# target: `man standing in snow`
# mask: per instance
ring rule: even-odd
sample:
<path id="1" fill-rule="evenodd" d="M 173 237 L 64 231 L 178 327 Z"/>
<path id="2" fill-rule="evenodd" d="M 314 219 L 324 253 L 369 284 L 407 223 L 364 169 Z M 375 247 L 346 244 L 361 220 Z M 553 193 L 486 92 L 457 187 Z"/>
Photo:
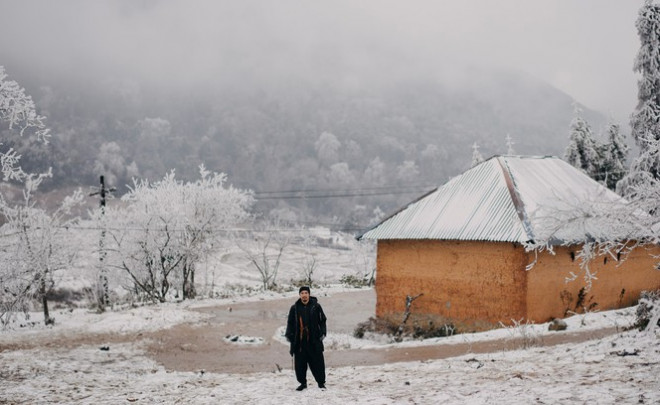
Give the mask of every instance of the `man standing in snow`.
<path id="1" fill-rule="evenodd" d="M 285 336 L 290 343 L 290 354 L 294 357 L 296 378 L 300 384 L 296 390 L 301 391 L 308 387 L 306 378 L 308 365 L 320 389 L 325 389 L 325 367 L 323 351 L 324 351 L 323 340 L 326 335 L 326 317 L 316 297 L 310 297 L 310 287 L 304 286 L 299 289 L 299 298 L 294 305 L 290 308 Z"/>

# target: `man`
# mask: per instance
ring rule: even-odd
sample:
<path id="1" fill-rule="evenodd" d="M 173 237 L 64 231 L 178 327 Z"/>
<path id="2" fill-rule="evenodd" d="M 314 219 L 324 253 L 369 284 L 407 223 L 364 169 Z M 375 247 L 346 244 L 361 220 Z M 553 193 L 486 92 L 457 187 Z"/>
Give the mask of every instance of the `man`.
<path id="1" fill-rule="evenodd" d="M 320 389 L 325 389 L 325 378 L 324 347 L 322 342 L 326 335 L 326 317 L 316 297 L 310 296 L 310 289 L 307 285 L 299 288 L 299 298 L 294 305 L 290 308 L 285 336 L 290 343 L 290 353 L 294 358 L 296 377 L 300 384 L 296 390 L 301 391 L 307 388 L 307 371 L 308 365 Z"/>

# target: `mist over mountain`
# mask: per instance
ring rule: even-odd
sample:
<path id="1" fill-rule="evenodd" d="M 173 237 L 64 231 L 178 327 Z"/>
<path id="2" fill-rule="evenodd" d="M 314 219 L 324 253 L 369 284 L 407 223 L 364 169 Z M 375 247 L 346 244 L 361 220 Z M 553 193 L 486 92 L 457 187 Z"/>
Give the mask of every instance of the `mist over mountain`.
<path id="1" fill-rule="evenodd" d="M 210 170 L 228 173 L 228 182 L 237 187 L 255 190 L 259 211 L 276 213 L 283 218 L 303 223 L 327 223 L 343 229 L 355 230 L 368 226 L 378 214 L 375 209 L 388 213 L 470 167 L 473 142 L 478 144 L 483 157 L 507 153 L 506 134 L 513 138 L 515 154 L 563 156 L 568 137 L 569 124 L 574 115 L 573 99 L 555 88 L 521 72 L 472 68 L 392 79 L 375 73 L 371 76 L 273 77 L 257 80 L 248 75 L 239 80 L 175 87 L 155 86 L 127 79 L 81 77 L 46 83 L 36 71 L 23 70 L 10 76 L 20 82 L 34 99 L 52 131 L 52 141 L 46 150 L 23 147 L 19 138 L 6 142 L 21 152 L 27 169 L 54 168 L 54 179 L 47 185 L 52 189 L 71 185 L 96 186 L 101 173 L 121 194 L 134 176 L 157 181 L 174 168 L 179 179 L 196 179 L 200 163 Z M 597 135 L 607 120 L 600 114 L 580 107 Z"/>

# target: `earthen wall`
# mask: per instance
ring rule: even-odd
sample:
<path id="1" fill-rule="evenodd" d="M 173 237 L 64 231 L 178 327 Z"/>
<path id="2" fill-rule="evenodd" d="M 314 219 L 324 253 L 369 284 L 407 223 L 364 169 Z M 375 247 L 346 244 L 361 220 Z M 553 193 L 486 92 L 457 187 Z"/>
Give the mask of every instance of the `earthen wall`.
<path id="1" fill-rule="evenodd" d="M 652 255 L 659 255 L 660 251 L 657 247 L 647 248 L 638 248 L 627 256 L 616 257 L 609 256 L 598 256 L 589 263 L 590 270 L 597 278 L 588 290 L 578 255 L 579 247 L 559 247 L 554 249 L 555 255 L 543 251 L 538 257 L 538 261 L 527 273 L 527 305 L 528 319 L 541 323 L 554 318 L 560 318 L 573 313 L 582 313 L 586 310 L 606 310 L 631 306 L 638 300 L 641 290 L 660 289 L 660 271 L 655 269 L 657 261 Z M 577 275 L 576 280 L 567 282 L 567 278 L 572 278 L 571 273 Z M 582 288 L 584 297 L 580 299 Z"/>
<path id="2" fill-rule="evenodd" d="M 414 240 L 380 240 L 378 244 L 376 289 L 377 297 L 376 316 L 399 316 L 404 312 L 406 296 L 424 294 L 414 301 L 411 308 L 414 314 L 429 314 L 441 317 L 468 329 L 481 329 L 496 325 L 501 321 L 508 323 L 513 319 L 517 320 L 526 316 L 526 281 L 527 273 L 524 269 L 528 262 L 528 257 L 520 245 L 511 243 L 492 243 L 461 241 Z"/>

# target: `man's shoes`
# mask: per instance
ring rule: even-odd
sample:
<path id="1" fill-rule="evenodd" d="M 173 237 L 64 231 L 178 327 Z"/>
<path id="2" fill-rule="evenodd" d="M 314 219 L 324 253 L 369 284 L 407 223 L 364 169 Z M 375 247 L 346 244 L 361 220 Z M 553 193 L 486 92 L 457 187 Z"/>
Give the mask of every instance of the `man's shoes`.
<path id="1" fill-rule="evenodd" d="M 302 384 L 296 388 L 296 391 L 301 391 L 307 388 L 307 385 L 306 384 Z"/>
<path id="2" fill-rule="evenodd" d="M 325 384 L 323 383 L 318 383 L 318 387 L 321 389 L 325 390 L 326 388 Z"/>

